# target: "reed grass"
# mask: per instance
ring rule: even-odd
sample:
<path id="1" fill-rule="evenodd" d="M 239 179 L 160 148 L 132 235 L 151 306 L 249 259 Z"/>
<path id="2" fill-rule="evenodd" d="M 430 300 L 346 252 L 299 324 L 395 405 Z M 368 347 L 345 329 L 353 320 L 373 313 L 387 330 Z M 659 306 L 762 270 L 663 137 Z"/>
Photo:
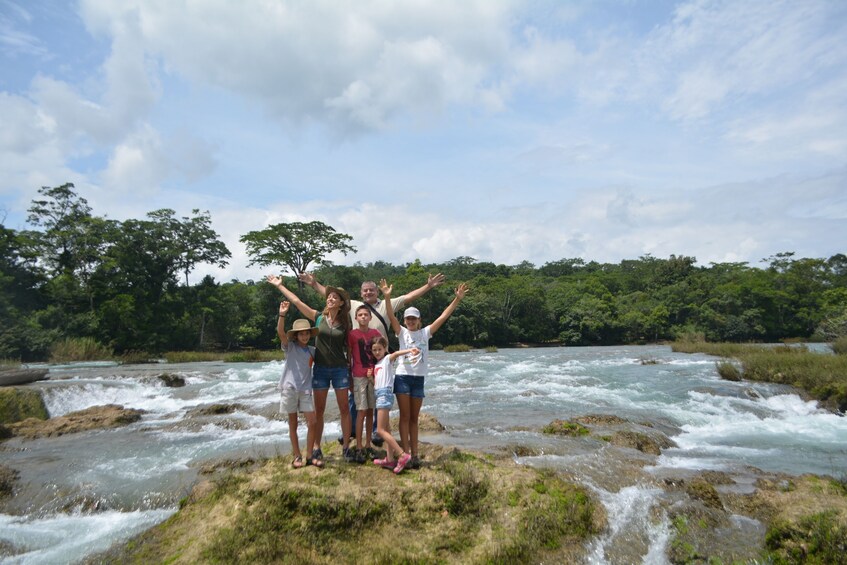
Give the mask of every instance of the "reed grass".
<path id="1" fill-rule="evenodd" d="M 81 338 L 66 338 L 56 343 L 51 347 L 50 358 L 50 363 L 62 363 L 84 361 L 113 360 L 114 356 L 113 350 L 94 339 L 89 337 L 83 337 Z"/>
<path id="2" fill-rule="evenodd" d="M 0 369 L 16 369 L 21 367 L 21 363 L 19 359 L 0 358 Z"/>
<path id="3" fill-rule="evenodd" d="M 829 345 L 830 349 L 837 355 L 847 355 L 847 336 L 841 336 L 834 341 Z"/>
<path id="4" fill-rule="evenodd" d="M 464 344 L 456 344 L 452 345 L 447 345 L 444 349 L 445 352 L 467 352 L 471 351 L 471 346 Z"/>
<path id="5" fill-rule="evenodd" d="M 489 346 L 485 347 L 485 352 L 488 353 L 494 353 L 498 352 L 498 348 L 497 347 L 492 345 L 493 346 Z"/>
<path id="6" fill-rule="evenodd" d="M 164 357 L 168 363 L 185 363 L 218 361 L 230 363 L 243 362 L 266 362 L 285 359 L 284 351 L 278 350 L 251 350 L 233 352 L 184 351 L 165 352 Z"/>
<path id="7" fill-rule="evenodd" d="M 847 410 L 847 355 L 833 355 L 811 352 L 805 345 L 793 346 L 785 345 L 773 347 L 746 344 L 677 342 L 671 345 L 674 351 L 690 353 L 699 352 L 738 360 L 740 369 L 732 362 L 718 362 L 718 373 L 729 380 L 748 380 L 789 385 L 807 392 L 815 399 L 821 401 L 829 408 L 843 411 Z"/>

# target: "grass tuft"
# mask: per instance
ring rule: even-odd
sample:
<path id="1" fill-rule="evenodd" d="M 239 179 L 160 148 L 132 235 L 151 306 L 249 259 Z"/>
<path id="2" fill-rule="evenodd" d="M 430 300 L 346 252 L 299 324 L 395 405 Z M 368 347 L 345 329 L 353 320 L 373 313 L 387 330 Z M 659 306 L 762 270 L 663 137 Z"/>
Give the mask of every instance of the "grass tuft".
<path id="1" fill-rule="evenodd" d="M 453 345 L 449 345 L 444 348 L 444 352 L 470 352 L 472 348 L 468 345 L 464 344 L 455 344 Z"/>
<path id="2" fill-rule="evenodd" d="M 79 361 L 112 360 L 114 356 L 112 349 L 103 345 L 93 338 L 87 337 L 81 338 L 67 338 L 56 343 L 51 347 L 50 358 L 50 363 L 63 363 Z"/>

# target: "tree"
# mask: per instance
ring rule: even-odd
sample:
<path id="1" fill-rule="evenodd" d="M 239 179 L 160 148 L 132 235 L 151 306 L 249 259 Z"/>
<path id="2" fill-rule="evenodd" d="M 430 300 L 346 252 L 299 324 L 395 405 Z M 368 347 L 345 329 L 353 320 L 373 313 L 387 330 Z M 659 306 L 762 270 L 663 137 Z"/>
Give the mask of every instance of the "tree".
<path id="1" fill-rule="evenodd" d="M 184 217 L 176 225 L 176 230 L 179 236 L 177 243 L 178 256 L 176 261 L 178 269 L 185 274 L 185 286 L 189 285 L 188 278 L 189 272 L 199 263 L 209 263 L 223 268 L 228 263 L 226 259 L 231 257 L 231 253 L 223 242 L 219 241 L 219 236 L 211 227 L 211 219 L 208 211 L 200 212 L 199 209 L 192 210 L 193 217 Z"/>
<path id="2" fill-rule="evenodd" d="M 249 265 L 257 264 L 263 266 L 284 265 L 290 268 L 296 276 L 307 271 L 310 265 L 321 263 L 326 255 L 338 251 L 345 255 L 349 252 L 357 252 L 356 248 L 347 243 L 353 239 L 318 220 L 307 223 L 296 222 L 271 225 L 264 230 L 252 231 L 240 237 L 240 241 L 246 244 L 247 252 L 251 257 Z"/>

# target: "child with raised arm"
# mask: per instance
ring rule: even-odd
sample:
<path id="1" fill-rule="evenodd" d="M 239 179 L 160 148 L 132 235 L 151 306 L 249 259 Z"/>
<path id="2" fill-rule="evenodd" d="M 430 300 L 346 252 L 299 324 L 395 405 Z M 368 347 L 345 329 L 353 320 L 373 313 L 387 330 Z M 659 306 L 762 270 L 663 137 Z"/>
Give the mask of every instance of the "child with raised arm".
<path id="1" fill-rule="evenodd" d="M 424 381 L 428 371 L 429 340 L 453 313 L 468 291 L 468 286 L 463 282 L 455 289 L 455 297 L 438 318 L 426 327 L 422 327 L 420 311 L 414 307 L 407 308 L 404 313 L 405 327 L 401 327 L 396 318 L 392 316 L 392 329 L 398 337 L 400 349 L 416 348 L 420 350 L 419 354 L 400 358 L 396 369 L 395 390 L 401 417 L 399 423 L 401 442 L 405 451 L 410 452 L 411 456 L 410 466 L 417 469 L 420 465 L 418 454 L 418 419 L 424 396 Z M 391 291 L 384 279 L 380 281 L 381 289 Z"/>
<path id="2" fill-rule="evenodd" d="M 315 351 L 308 343 L 317 334 L 317 328 L 313 328 L 305 318 L 296 320 L 289 331 L 285 332 L 285 318 L 290 306 L 289 301 L 282 301 L 279 306 L 277 330 L 281 345 L 286 355 L 286 361 L 278 386 L 281 392 L 280 412 L 288 414 L 289 434 L 293 456 L 292 466 L 296 469 L 301 468 L 304 464 L 298 438 L 298 412 L 304 415 L 307 426 L 307 449 L 310 449 L 314 442 L 316 420 L 312 386 L 312 368 Z"/>
<path id="3" fill-rule="evenodd" d="M 350 356 L 353 395 L 356 411 L 356 419 L 352 420 L 356 439 L 356 446 L 355 459 L 357 463 L 364 463 L 366 459 L 373 457 L 373 449 L 371 445 L 371 435 L 370 431 L 373 427 L 373 419 L 375 404 L 374 382 L 373 371 L 375 363 L 371 346 L 374 338 L 382 336 L 379 331 L 369 327 L 372 317 L 370 309 L 364 304 L 358 307 L 355 312 L 355 318 L 357 327 L 348 333 L 348 349 Z M 364 451 L 362 443 L 363 434 L 365 441 Z"/>
<path id="4" fill-rule="evenodd" d="M 410 354 L 414 356 L 420 355 L 420 350 L 416 348 L 404 349 L 388 354 L 388 340 L 380 334 L 372 340 L 372 353 L 377 362 L 374 371 L 377 418 L 377 432 L 383 440 L 386 447 L 386 457 L 382 459 L 374 459 L 374 464 L 386 468 L 391 468 L 395 474 L 399 474 L 404 469 L 411 459 L 411 454 L 401 448 L 391 433 L 390 426 L 390 411 L 393 406 L 394 383 L 395 379 L 394 361 L 399 357 Z M 390 301 L 391 287 L 386 285 L 384 279 L 380 282 L 385 301 Z M 389 309 L 388 318 L 396 324 L 396 319 L 393 310 Z"/>

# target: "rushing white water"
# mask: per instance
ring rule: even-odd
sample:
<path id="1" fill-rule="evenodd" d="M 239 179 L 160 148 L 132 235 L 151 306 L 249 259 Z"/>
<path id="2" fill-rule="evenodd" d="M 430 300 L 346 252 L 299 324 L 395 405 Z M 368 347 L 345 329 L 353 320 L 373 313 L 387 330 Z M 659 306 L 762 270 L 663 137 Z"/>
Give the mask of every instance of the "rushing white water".
<path id="1" fill-rule="evenodd" d="M 658 504 L 661 491 L 654 481 L 664 473 L 706 469 L 738 470 L 750 465 L 769 471 L 841 475 L 847 467 L 847 420 L 805 401 L 785 387 L 763 383 L 737 383 L 720 380 L 712 357 L 672 353 L 666 346 L 631 347 L 522 349 L 448 354 L 433 351 L 424 407 L 448 428 L 436 441 L 477 448 L 520 445 L 533 446 L 542 455 L 515 458 L 521 464 L 558 468 L 583 479 L 607 508 L 608 530 L 589 547 L 590 563 L 625 563 L 619 552 L 621 545 L 635 542 L 644 563 L 664 563 L 669 526 Z M 51 368 L 51 380 L 30 385 L 42 389 L 50 415 L 57 416 L 97 405 L 117 404 L 146 411 L 141 421 L 123 428 L 32 441 L 10 440 L 0 444 L 3 464 L 21 473 L 13 498 L 4 501 L 0 518 L 0 553 L 3 563 L 60 563 L 77 561 L 167 518 L 189 491 L 202 464 L 215 459 L 265 456 L 289 452 L 287 421 L 276 414 L 278 394 L 275 386 L 283 365 L 275 362 L 263 364 L 200 363 L 175 365 L 120 366 L 96 365 Z M 621 480 L 640 453 L 619 457 L 619 451 L 595 439 L 567 440 L 545 436 L 537 430 L 555 418 L 565 419 L 588 414 L 611 414 L 639 423 L 647 423 L 671 436 L 677 444 L 658 457 L 643 456 L 647 467 L 636 480 L 622 486 Z M 192 409 L 218 403 L 235 404 L 231 413 L 212 417 L 194 417 Z M 166 371 L 184 378 L 187 386 L 168 389 L 156 376 Z M 335 438 L 340 430 L 337 421 L 328 418 L 324 440 Z"/>

